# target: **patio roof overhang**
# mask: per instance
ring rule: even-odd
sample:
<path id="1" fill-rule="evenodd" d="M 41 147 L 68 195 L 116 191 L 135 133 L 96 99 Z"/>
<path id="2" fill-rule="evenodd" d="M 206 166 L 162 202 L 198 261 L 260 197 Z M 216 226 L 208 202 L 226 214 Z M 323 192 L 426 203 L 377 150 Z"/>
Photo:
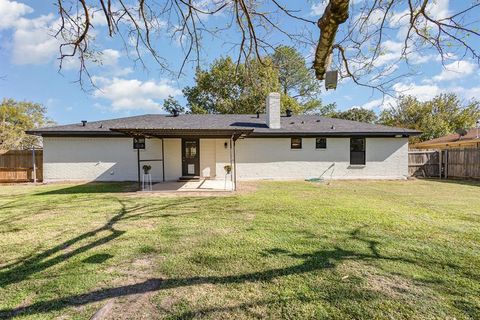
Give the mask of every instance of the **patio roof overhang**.
<path id="1" fill-rule="evenodd" d="M 159 138 L 183 138 L 187 137 L 204 138 L 231 138 L 235 141 L 245 137 L 252 133 L 254 129 L 187 129 L 165 128 L 156 128 L 152 129 L 146 128 L 111 128 L 110 131 L 121 133 L 128 136 L 135 137 L 144 136 L 142 137 Z"/>

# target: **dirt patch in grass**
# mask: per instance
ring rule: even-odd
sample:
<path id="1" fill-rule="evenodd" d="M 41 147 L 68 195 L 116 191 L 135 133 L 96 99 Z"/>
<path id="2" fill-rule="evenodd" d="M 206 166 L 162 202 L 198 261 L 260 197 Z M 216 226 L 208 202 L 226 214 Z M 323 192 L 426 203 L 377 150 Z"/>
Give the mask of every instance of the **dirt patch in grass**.
<path id="1" fill-rule="evenodd" d="M 157 275 L 154 270 L 155 265 L 160 259 L 156 255 L 151 254 L 142 257 L 108 269 L 107 272 L 114 272 L 120 275 L 109 287 L 118 288 L 117 292 L 118 296 L 98 304 L 99 308 L 96 313 L 96 319 L 158 319 L 158 311 L 156 305 L 152 302 L 152 298 L 161 286 L 162 278 Z"/>
<path id="2" fill-rule="evenodd" d="M 243 181 L 241 182 L 237 182 L 237 193 L 243 194 L 250 193 L 257 191 L 259 183 L 258 181 L 256 182 L 247 182 Z"/>
<path id="3" fill-rule="evenodd" d="M 132 266 L 136 269 L 141 268 L 139 269 L 144 269 L 151 270 L 153 263 L 153 257 L 151 256 L 147 256 L 149 257 L 140 258 L 133 261 Z"/>
<path id="4" fill-rule="evenodd" d="M 396 299 L 413 300 L 419 298 L 423 298 L 434 299 L 434 292 L 421 284 L 396 274 L 387 274 L 379 273 L 375 267 L 362 263 L 354 261 L 348 261 L 337 267 L 340 274 L 344 274 L 342 277 L 342 281 L 350 281 L 355 278 L 360 280 L 363 287 L 369 291 L 376 292 L 385 297 Z"/>
<path id="5" fill-rule="evenodd" d="M 149 281 L 146 281 L 140 284 L 136 283 L 126 284 L 129 285 L 135 285 L 138 290 L 143 293 L 126 295 L 122 297 L 113 299 L 111 310 L 102 318 L 104 319 L 158 319 L 159 317 L 156 306 L 152 302 L 152 298 L 161 285 L 161 279 L 153 279 Z"/>
<path id="6" fill-rule="evenodd" d="M 425 296 L 424 289 L 417 286 L 411 281 L 409 281 L 401 277 L 389 275 L 389 276 L 382 275 L 368 271 L 362 273 L 365 280 L 365 286 L 369 289 L 380 293 L 383 295 L 393 298 L 401 298 L 407 296 Z"/>
<path id="7" fill-rule="evenodd" d="M 206 316 L 210 310 L 214 310 L 222 306 L 226 307 L 230 302 L 228 298 L 228 292 L 220 286 L 207 283 L 197 284 L 189 286 L 176 288 L 172 290 L 167 290 L 161 294 L 161 296 L 157 298 L 157 304 L 162 312 L 167 315 L 174 315 L 174 318 L 192 318 Z"/>

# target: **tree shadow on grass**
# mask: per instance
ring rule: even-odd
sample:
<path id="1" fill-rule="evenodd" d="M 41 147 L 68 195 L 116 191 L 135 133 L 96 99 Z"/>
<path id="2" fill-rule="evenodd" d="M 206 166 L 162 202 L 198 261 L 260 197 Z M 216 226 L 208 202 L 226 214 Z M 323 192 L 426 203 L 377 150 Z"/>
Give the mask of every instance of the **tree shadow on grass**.
<path id="1" fill-rule="evenodd" d="M 293 253 L 280 248 L 266 249 L 264 254 L 271 255 L 286 255 L 301 260 L 301 263 L 287 267 L 236 275 L 218 276 L 205 276 L 182 278 L 163 279 L 155 278 L 149 279 L 143 282 L 112 288 L 98 290 L 83 294 L 54 299 L 16 308 L 0 310 L 0 317 L 12 317 L 18 315 L 24 315 L 42 313 L 61 310 L 73 306 L 79 306 L 104 300 L 119 297 L 145 293 L 154 291 L 205 284 L 237 284 L 253 282 L 268 282 L 276 278 L 306 273 L 334 267 L 346 260 L 364 261 L 381 260 L 415 262 L 399 257 L 389 257 L 381 255 L 377 248 L 378 242 L 359 237 L 361 227 L 350 232 L 351 239 L 366 242 L 369 249 L 367 253 L 363 253 L 336 247 L 330 250 L 320 250 L 312 253 L 300 254 Z"/>
<path id="2" fill-rule="evenodd" d="M 90 264 L 101 264 L 105 262 L 107 260 L 113 257 L 114 256 L 106 253 L 101 253 L 103 254 L 95 254 L 90 256 L 82 261 L 82 262 Z"/>
<path id="3" fill-rule="evenodd" d="M 75 185 L 64 188 L 56 189 L 48 191 L 37 193 L 34 195 L 55 195 L 74 194 L 105 193 L 116 193 L 133 192 L 138 190 L 138 184 L 131 182 L 90 182 L 88 183 Z M 56 186 L 53 183 L 52 186 Z"/>
<path id="4" fill-rule="evenodd" d="M 136 206 L 128 209 L 123 201 L 117 198 L 112 199 L 118 201 L 121 207 L 119 211 L 103 225 L 93 230 L 81 234 L 49 249 L 37 254 L 31 254 L 23 258 L 16 261 L 0 267 L 0 287 L 4 287 L 8 285 L 22 281 L 34 274 L 63 262 L 67 261 L 71 258 L 94 248 L 112 241 L 123 235 L 126 231 L 116 229 L 115 226 L 119 222 L 146 216 L 150 217 L 161 218 L 163 214 L 151 215 L 152 212 L 161 212 L 172 207 L 200 200 L 195 198 L 186 198 L 182 200 L 173 200 L 159 206 L 143 205 Z M 72 248 L 79 243 L 91 239 L 93 240 L 72 250 Z M 102 232 L 108 232 L 108 234 L 97 239 Z"/>
<path id="5" fill-rule="evenodd" d="M 304 259 L 302 263 L 295 265 L 289 267 L 238 275 L 179 278 L 165 279 L 153 278 L 139 283 L 112 288 L 103 289 L 84 294 L 74 295 L 67 297 L 38 302 L 30 305 L 11 309 L 6 309 L 0 310 L 0 318 L 49 312 L 61 310 L 67 307 L 83 305 L 108 299 L 161 290 L 205 284 L 234 284 L 264 281 L 270 281 L 275 278 L 282 277 L 294 274 L 301 274 L 327 268 L 332 268 L 338 263 L 345 259 L 358 258 L 356 259 L 369 258 L 373 256 L 360 255 L 352 251 L 348 251 L 337 248 L 333 250 L 323 250 L 308 254 L 288 254 L 291 256 L 300 259 Z"/>
<path id="6" fill-rule="evenodd" d="M 462 311 L 471 316 L 472 319 L 478 319 L 480 316 L 480 306 L 473 304 L 473 303 L 462 298 L 463 299 L 458 299 L 453 302 L 453 305 L 458 309 Z"/>
<path id="7" fill-rule="evenodd" d="M 10 284 L 22 281 L 31 275 L 44 270 L 57 264 L 65 261 L 72 257 L 113 240 L 122 235 L 125 231 L 115 230 L 114 225 L 124 217 L 128 212 L 125 205 L 122 201 L 118 200 L 121 205 L 121 210 L 102 226 L 94 230 L 82 234 L 66 241 L 54 247 L 42 252 L 2 267 L 0 269 L 6 271 L 0 271 L 0 286 L 4 287 Z M 108 230 L 109 234 L 96 240 L 70 251 L 64 252 L 77 243 L 83 240 L 96 237 L 100 233 Z M 60 251 L 65 253 L 57 255 Z"/>

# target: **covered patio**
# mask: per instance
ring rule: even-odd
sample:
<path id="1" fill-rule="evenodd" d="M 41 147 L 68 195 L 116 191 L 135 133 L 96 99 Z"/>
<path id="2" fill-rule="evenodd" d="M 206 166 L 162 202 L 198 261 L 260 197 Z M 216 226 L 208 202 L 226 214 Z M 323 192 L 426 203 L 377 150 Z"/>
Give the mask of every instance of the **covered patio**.
<path id="1" fill-rule="evenodd" d="M 190 192 L 219 191 L 236 191 L 236 141 L 245 137 L 251 133 L 254 129 L 178 129 L 156 128 L 116 128 L 110 130 L 121 133 L 134 139 L 134 148 L 137 149 L 137 167 L 138 189 L 144 191 L 173 192 L 181 192 L 186 191 Z M 199 143 L 200 139 L 224 139 L 230 142 L 225 142 L 225 149 L 228 149 L 228 164 L 231 170 L 230 174 L 226 175 L 224 180 L 207 179 L 201 176 L 200 171 L 200 158 L 199 154 L 200 148 Z M 165 178 L 166 175 L 165 160 L 168 154 L 165 149 L 164 139 L 171 139 L 174 138 L 181 139 L 182 143 L 182 155 L 181 159 L 182 165 L 182 175 L 178 177 L 178 181 L 167 181 Z M 147 175 L 142 175 L 142 164 L 151 162 L 160 162 L 162 170 L 162 181 L 154 183 L 150 186 L 149 182 L 145 180 Z M 145 139 L 161 139 L 161 157 L 153 159 L 141 157 L 140 149 L 145 148 Z"/>

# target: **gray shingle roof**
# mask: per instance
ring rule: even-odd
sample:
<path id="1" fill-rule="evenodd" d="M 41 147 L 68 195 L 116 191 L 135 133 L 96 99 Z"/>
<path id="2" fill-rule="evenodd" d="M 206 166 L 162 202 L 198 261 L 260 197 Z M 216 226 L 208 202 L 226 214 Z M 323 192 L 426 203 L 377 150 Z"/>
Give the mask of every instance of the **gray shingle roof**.
<path id="1" fill-rule="evenodd" d="M 210 114 L 205 115 L 193 114 L 186 114 L 175 117 L 169 115 L 151 114 L 99 121 L 89 122 L 84 126 L 80 123 L 42 128 L 29 131 L 26 133 L 42 135 L 119 135 L 120 133 L 111 131 L 111 129 L 159 129 L 230 130 L 234 129 L 245 130 L 253 130 L 252 136 L 310 135 L 400 135 L 408 136 L 418 134 L 418 131 L 407 129 L 332 118 L 327 118 L 314 115 L 296 115 L 289 117 L 281 117 L 281 129 L 270 129 L 265 123 L 265 115 L 261 114 L 258 119 L 256 115 Z"/>

